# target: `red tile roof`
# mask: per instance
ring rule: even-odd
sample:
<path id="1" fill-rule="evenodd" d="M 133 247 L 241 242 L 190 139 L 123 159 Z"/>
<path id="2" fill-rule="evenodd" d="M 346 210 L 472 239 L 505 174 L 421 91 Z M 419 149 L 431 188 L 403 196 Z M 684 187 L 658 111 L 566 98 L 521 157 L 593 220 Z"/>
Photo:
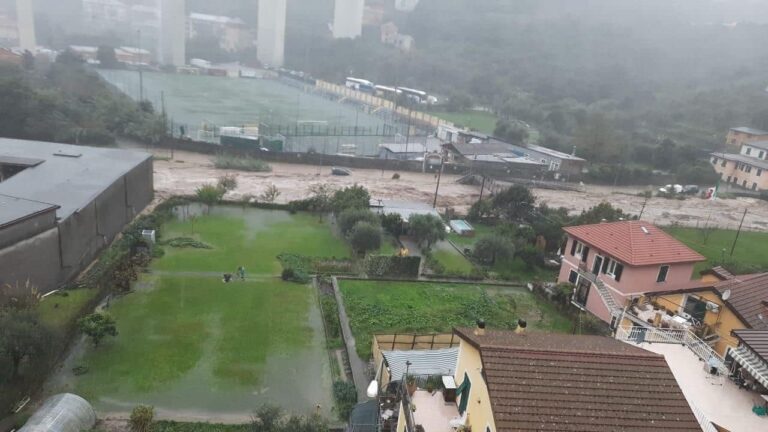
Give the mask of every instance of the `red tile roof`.
<path id="1" fill-rule="evenodd" d="M 480 350 L 485 378 L 489 393 L 496 427 L 499 432 L 524 431 L 644 431 L 648 430 L 701 431 L 700 427 L 668 366 L 664 357 L 607 337 L 562 335 L 531 332 L 521 335 L 510 332 L 487 331 L 483 336 L 474 335 L 471 329 L 455 329 L 457 334 Z"/>
<path id="2" fill-rule="evenodd" d="M 567 227 L 563 228 L 567 233 L 593 248 L 609 254 L 618 260 L 629 265 L 636 266 L 706 261 L 704 257 L 652 224 L 644 221 L 621 221 L 616 222 Z"/>

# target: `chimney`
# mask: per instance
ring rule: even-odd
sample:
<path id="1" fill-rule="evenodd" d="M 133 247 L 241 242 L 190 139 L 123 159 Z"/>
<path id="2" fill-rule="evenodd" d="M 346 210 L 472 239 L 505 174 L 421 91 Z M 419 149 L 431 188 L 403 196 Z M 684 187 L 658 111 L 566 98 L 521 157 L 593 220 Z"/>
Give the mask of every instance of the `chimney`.
<path id="1" fill-rule="evenodd" d="M 515 331 L 516 334 L 525 334 L 526 326 L 527 328 L 527 323 L 525 320 L 521 319 L 518 320 L 518 325 Z"/>
<path id="2" fill-rule="evenodd" d="M 484 320 L 477 320 L 477 326 L 474 332 L 475 336 L 484 336 L 485 334 L 485 327 L 486 325 Z"/>

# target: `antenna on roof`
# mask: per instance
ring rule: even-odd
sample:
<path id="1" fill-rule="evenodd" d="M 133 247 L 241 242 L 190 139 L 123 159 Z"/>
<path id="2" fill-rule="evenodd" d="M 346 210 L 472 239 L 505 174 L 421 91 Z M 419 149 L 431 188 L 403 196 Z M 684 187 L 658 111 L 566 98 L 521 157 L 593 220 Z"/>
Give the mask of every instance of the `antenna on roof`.
<path id="1" fill-rule="evenodd" d="M 644 234 L 649 235 L 650 233 L 648 229 L 646 227 L 642 226 L 641 229 L 642 230 Z"/>

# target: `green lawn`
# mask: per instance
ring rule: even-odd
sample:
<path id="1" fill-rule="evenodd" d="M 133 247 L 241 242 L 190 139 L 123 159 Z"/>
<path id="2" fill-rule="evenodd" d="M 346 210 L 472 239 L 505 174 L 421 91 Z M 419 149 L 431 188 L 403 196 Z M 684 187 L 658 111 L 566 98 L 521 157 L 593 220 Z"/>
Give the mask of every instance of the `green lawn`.
<path id="1" fill-rule="evenodd" d="M 444 272 L 448 274 L 462 274 L 466 275 L 471 273 L 475 268 L 473 264 L 469 261 L 447 241 L 442 241 L 433 246 L 432 253 L 433 258 L 444 268 Z"/>
<path id="2" fill-rule="evenodd" d="M 732 261 L 741 266 L 756 268 L 748 271 L 753 271 L 761 269 L 768 269 L 768 233 L 743 231 L 741 232 L 732 257 L 730 253 L 737 231 L 727 230 L 710 230 L 707 237 L 705 230 L 693 228 L 667 227 L 666 231 L 707 258 L 709 262 L 700 263 L 696 267 L 696 271 L 703 270 L 711 266 L 713 262 L 721 262 L 724 256 L 726 262 Z"/>
<path id="3" fill-rule="evenodd" d="M 430 114 L 451 122 L 457 125 L 467 127 L 467 128 L 489 134 L 493 133 L 496 126 L 497 118 L 493 113 L 482 111 L 467 110 L 467 111 L 454 113 L 450 112 L 430 112 Z"/>
<path id="4" fill-rule="evenodd" d="M 541 301 L 525 289 L 506 287 L 485 287 L 480 285 L 415 282 L 398 282 L 355 280 L 342 280 L 340 285 L 358 352 L 364 359 L 371 356 L 372 334 L 402 332 L 450 332 L 454 326 L 473 326 L 477 319 L 485 319 L 490 328 L 514 329 L 519 318 L 526 319 L 532 329 L 562 332 L 571 331 L 571 321 L 557 312 L 551 304 Z"/>
<path id="5" fill-rule="evenodd" d="M 470 237 L 468 236 L 462 236 L 452 231 L 448 234 L 448 238 L 455 244 L 460 247 L 466 247 L 471 248 L 480 238 L 494 234 L 494 227 L 490 225 L 471 223 L 471 224 L 475 231 L 475 235 Z"/>
<path id="6" fill-rule="evenodd" d="M 261 403 L 273 403 L 296 413 L 309 413 L 319 402 L 327 414 L 333 404 L 330 392 L 330 368 L 315 291 L 310 286 L 282 281 L 276 255 L 286 252 L 315 256 L 348 256 L 348 247 L 333 235 L 330 227 L 313 216 L 283 212 L 229 207 L 215 207 L 210 215 L 201 215 L 193 221 L 172 221 L 161 230 L 164 239 L 190 235 L 214 249 L 175 248 L 165 245 L 165 255 L 153 262 L 149 273 L 141 276 L 134 292 L 113 302 L 110 311 L 117 323 L 119 336 L 107 339 L 99 348 L 88 347 L 75 362 L 88 368 L 88 373 L 73 379 L 75 390 L 104 412 L 122 412 L 139 403 L 147 403 L 172 412 L 249 413 Z M 221 274 L 235 271 L 238 265 L 247 267 L 246 282 L 222 283 Z"/>
<path id="7" fill-rule="evenodd" d="M 62 291 L 48 296 L 41 301 L 37 309 L 42 322 L 55 329 L 60 329 L 68 326 L 71 322 L 81 311 L 86 304 L 90 301 L 98 294 L 98 290 L 81 288 L 77 289 Z"/>

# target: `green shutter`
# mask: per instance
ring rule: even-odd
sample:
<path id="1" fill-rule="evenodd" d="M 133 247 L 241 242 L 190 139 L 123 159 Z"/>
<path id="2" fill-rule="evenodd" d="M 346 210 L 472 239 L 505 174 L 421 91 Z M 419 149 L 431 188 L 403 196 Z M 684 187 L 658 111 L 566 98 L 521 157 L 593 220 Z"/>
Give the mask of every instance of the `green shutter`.
<path id="1" fill-rule="evenodd" d="M 471 382 L 466 372 L 465 371 L 463 383 L 457 388 L 457 395 L 460 395 L 459 412 L 461 415 L 465 412 L 468 404 L 471 387 Z"/>

